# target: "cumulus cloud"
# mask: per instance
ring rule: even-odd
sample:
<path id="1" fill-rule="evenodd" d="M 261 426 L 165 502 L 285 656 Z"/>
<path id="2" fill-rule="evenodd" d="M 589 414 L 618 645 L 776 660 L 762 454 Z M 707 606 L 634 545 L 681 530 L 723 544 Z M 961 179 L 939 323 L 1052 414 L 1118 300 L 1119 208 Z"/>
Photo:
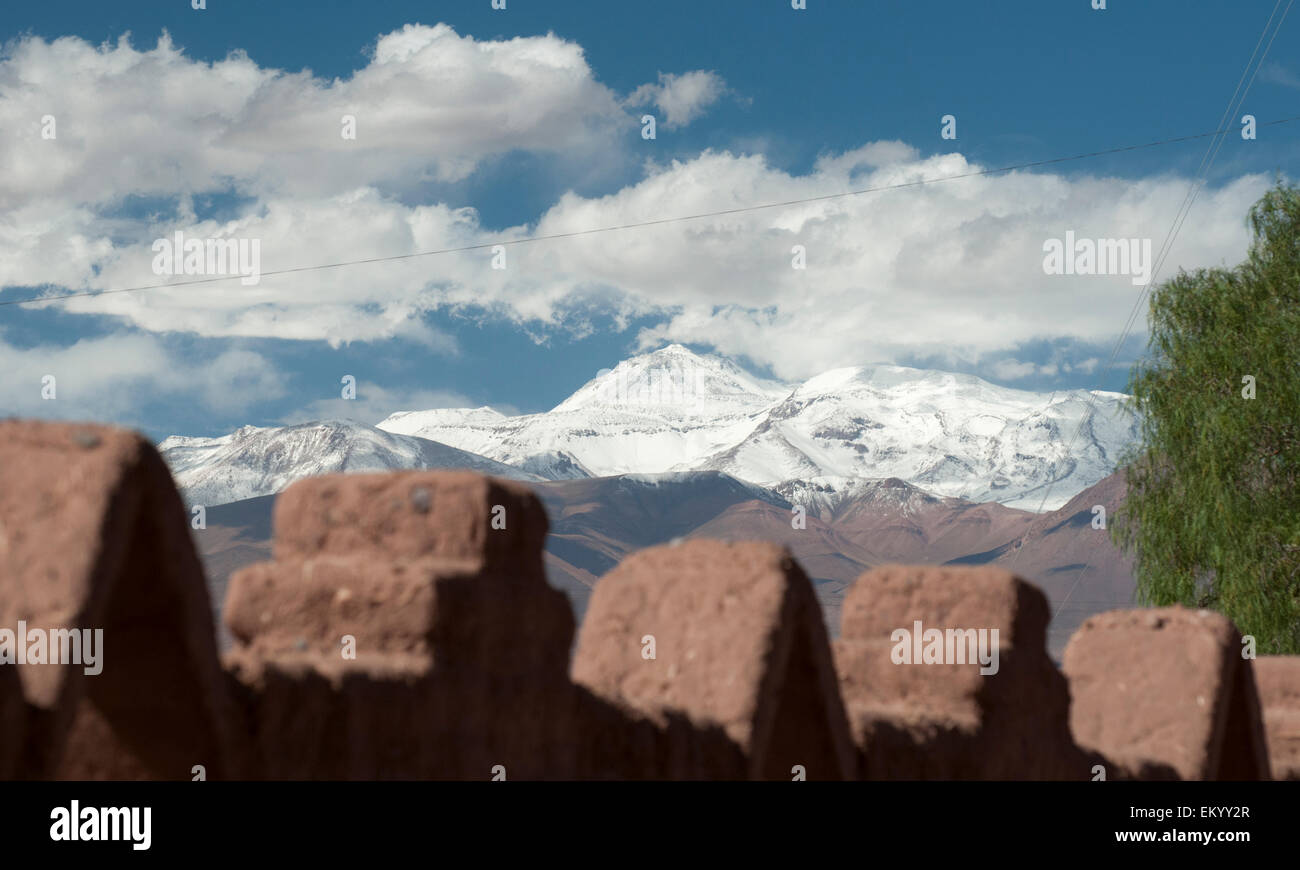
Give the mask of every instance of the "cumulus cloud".
<path id="1" fill-rule="evenodd" d="M 124 334 L 79 340 L 69 345 L 45 344 L 22 348 L 0 341 L 0 408 L 7 414 L 55 419 L 81 419 L 132 423 L 143 401 L 182 403 L 191 408 L 217 414 L 246 410 L 253 396 L 258 401 L 274 401 L 286 395 L 284 379 L 275 366 L 259 354 L 235 348 L 213 355 L 192 356 L 166 347 L 156 335 Z"/>
<path id="2" fill-rule="evenodd" d="M 411 26 L 379 38 L 369 64 L 344 81 L 265 69 L 238 53 L 212 65 L 191 61 L 165 39 L 142 52 L 125 42 L 96 48 L 78 39 L 18 41 L 0 61 L 0 122 L 19 133 L 0 141 L 0 287 L 122 288 L 155 283 L 150 243 L 180 230 L 188 237 L 259 239 L 263 272 L 466 247 L 475 250 L 263 277 L 256 287 L 232 281 L 81 298 L 60 304 L 71 313 L 113 314 L 146 331 L 347 342 L 404 338 L 452 354 L 456 343 L 431 324 L 431 313 L 454 309 L 512 321 L 535 336 L 588 334 L 596 324 L 658 318 L 638 339 L 644 347 L 677 340 L 748 358 L 791 380 L 839 366 L 924 356 L 964 363 L 1003 358 L 1030 341 L 1067 337 L 1094 348 L 1119 334 L 1138 293 L 1129 276 L 1045 275 L 1043 245 L 1050 238 L 1164 239 L 1188 188 L 1187 178 L 1123 178 L 1022 171 L 942 182 L 983 169 L 959 153 L 925 155 L 903 142 L 875 142 L 823 155 L 806 174 L 771 166 L 762 154 L 706 151 L 690 159 L 648 165 L 641 179 L 602 197 L 567 193 L 527 226 L 485 228 L 476 211 L 405 196 L 394 178 L 461 178 L 489 156 L 522 147 L 545 151 L 609 147 L 611 129 L 630 122 L 626 107 L 592 75 L 579 46 L 551 36 L 480 42 L 441 26 Z M 1254 174 L 1202 192 L 1160 278 L 1177 268 L 1237 262 L 1246 252 L 1245 212 L 1271 182 Z M 686 123 L 726 89 L 718 75 L 697 70 L 637 90 L 665 112 L 665 123 Z M 233 191 L 250 200 L 231 220 L 198 220 L 185 197 L 212 189 Z M 112 209 L 127 195 L 179 198 L 178 211 L 127 223 Z M 803 200 L 797 204 L 666 223 L 663 219 Z M 41 140 L 37 120 L 46 112 L 58 116 L 58 139 Z M 338 136 L 342 113 L 357 115 L 357 141 Z M 852 196 L 844 192 L 924 181 L 936 183 Z M 595 234 L 569 235 L 642 222 L 655 224 Z M 567 238 L 512 246 L 533 235 Z"/>
<path id="3" fill-rule="evenodd" d="M 232 226 L 195 225 L 188 234 L 228 233 L 262 239 L 263 271 L 315 261 L 373 257 L 478 245 L 476 251 L 264 278 L 255 288 L 237 282 L 83 298 L 65 304 L 70 311 L 117 314 L 149 330 L 190 330 L 201 334 L 362 341 L 401 336 L 453 351 L 450 339 L 430 327 L 424 314 L 446 308 L 477 308 L 540 332 L 590 328 L 590 319 L 573 314 L 601 309 L 614 318 L 660 314 L 663 321 L 640 336 L 645 347 L 669 341 L 703 344 L 771 366 L 781 377 L 805 377 L 836 366 L 931 354 L 966 363 L 1043 337 L 1067 337 L 1097 344 L 1118 335 L 1137 296 L 1130 276 L 1045 275 L 1044 242 L 1073 232 L 1078 238 L 1163 239 L 1186 193 L 1188 180 L 1174 177 L 1143 179 L 1010 173 L 507 247 L 503 269 L 493 269 L 492 243 L 829 195 L 978 171 L 960 153 L 920 157 L 893 143 L 825 157 L 809 174 L 793 175 L 767 164 L 762 156 L 712 152 L 651 169 L 646 179 L 597 199 L 567 193 L 534 224 L 493 232 L 482 227 L 474 210 L 405 205 L 368 187 L 331 197 L 268 200 L 263 211 Z M 1192 217 L 1184 225 L 1161 277 L 1181 268 L 1237 262 L 1244 254 L 1248 235 L 1242 217 L 1270 182 L 1265 176 L 1248 176 L 1202 194 Z M 151 282 L 150 252 L 142 245 L 112 252 L 97 280 L 123 286 Z M 806 269 L 793 268 L 796 246 L 802 246 Z"/>
<path id="4" fill-rule="evenodd" d="M 257 285 L 244 287 L 238 278 L 219 283 L 184 286 L 187 276 L 159 277 L 152 272 L 155 253 L 144 242 L 117 248 L 98 264 L 97 287 L 143 287 L 170 280 L 181 287 L 79 298 L 60 303 L 66 311 L 120 315 L 139 327 L 154 331 L 188 331 L 207 336 L 260 337 L 326 341 L 335 346 L 348 342 L 408 338 L 443 353 L 455 353 L 454 339 L 425 322 L 421 315 L 439 306 L 439 286 L 458 271 L 467 280 L 465 263 L 449 257 L 422 258 L 274 276 L 263 275 Z M 261 211 L 230 222 L 205 221 L 181 226 L 167 222 L 151 226 L 144 237 L 170 239 L 177 229 L 186 237 L 258 240 L 262 273 L 311 264 L 394 256 L 475 242 L 484 237 L 473 211 L 442 206 L 405 207 L 369 187 L 334 196 L 308 199 L 267 199 Z"/>
<path id="5" fill-rule="evenodd" d="M 580 46 L 553 35 L 481 42 L 442 25 L 410 25 L 378 38 L 368 64 L 346 79 L 323 80 L 310 73 L 264 68 L 239 51 L 211 65 L 186 57 L 165 32 L 152 50 L 137 50 L 125 35 L 114 45 L 95 46 L 74 36 L 47 42 L 33 36 L 10 43 L 0 61 L 0 126 L 16 134 L 0 138 L 0 209 L 14 208 L 37 197 L 86 205 L 111 203 L 126 195 L 144 196 L 227 189 L 315 195 L 370 184 L 465 178 L 483 161 L 512 150 L 595 152 L 606 144 L 611 127 L 629 121 L 615 94 L 595 80 Z M 343 138 L 345 114 L 356 118 L 356 139 Z M 53 116 L 55 139 L 42 138 L 45 116 Z"/>
<path id="6" fill-rule="evenodd" d="M 475 212 L 434 203 L 406 208 L 395 205 L 424 182 L 460 180 L 497 156 L 519 150 L 563 156 L 565 160 L 599 159 L 635 121 L 611 90 L 596 81 L 580 46 L 553 35 L 481 41 L 441 26 L 410 25 L 377 38 L 369 62 L 346 80 L 262 67 L 239 51 L 211 64 L 189 59 L 164 33 L 152 49 L 136 49 L 127 37 L 97 47 L 77 37 L 17 39 L 0 54 L 0 127 L 17 133 L 0 141 L 0 287 L 115 289 L 156 284 L 151 243 L 181 230 L 189 238 L 258 239 L 265 271 L 333 261 L 403 254 L 482 239 Z M 120 314 L 144 329 L 192 331 L 205 336 L 265 336 L 338 342 L 409 338 L 451 352 L 451 340 L 420 320 L 440 300 L 441 268 L 423 259 L 374 271 L 314 272 L 305 281 L 267 280 L 257 288 L 241 288 L 236 282 L 68 304 L 68 311 Z M 231 222 L 197 221 L 191 198 L 213 192 L 242 198 L 248 203 Z M 124 202 L 176 202 L 137 222 L 119 216 Z M 342 137 L 344 115 L 355 118 L 356 139 Z"/>
<path id="7" fill-rule="evenodd" d="M 658 82 L 643 84 L 630 95 L 627 102 L 631 106 L 655 105 L 664 115 L 664 127 L 677 128 L 687 125 L 699 117 L 728 91 L 725 80 L 713 71 L 696 70 L 682 74 L 659 73 Z"/>
<path id="8" fill-rule="evenodd" d="M 1186 193 L 1189 181 L 1180 178 L 1128 179 L 1034 173 L 1010 173 L 689 221 L 531 250 L 528 274 L 615 286 L 668 317 L 642 334 L 643 347 L 670 341 L 703 344 L 771 366 L 781 376 L 798 379 L 839 365 L 892 360 L 906 354 L 942 356 L 965 363 L 1044 337 L 1068 337 L 1094 343 L 1112 340 L 1120 331 L 1139 292 L 1129 276 L 1046 275 L 1043 243 L 1072 231 L 1080 238 L 1154 238 L 1158 248 Z M 663 168 L 635 186 L 598 200 L 565 199 L 543 218 L 538 231 L 550 232 L 804 198 L 969 173 L 981 168 L 957 154 L 911 159 L 895 147 L 827 157 L 809 175 L 795 176 L 769 166 L 761 157 L 711 153 Z M 1248 235 L 1242 217 L 1270 182 L 1265 176 L 1249 176 L 1203 194 L 1191 219 L 1184 224 L 1161 277 L 1181 268 L 1237 262 L 1245 253 Z M 806 269 L 793 269 L 796 245 L 803 248 Z"/>

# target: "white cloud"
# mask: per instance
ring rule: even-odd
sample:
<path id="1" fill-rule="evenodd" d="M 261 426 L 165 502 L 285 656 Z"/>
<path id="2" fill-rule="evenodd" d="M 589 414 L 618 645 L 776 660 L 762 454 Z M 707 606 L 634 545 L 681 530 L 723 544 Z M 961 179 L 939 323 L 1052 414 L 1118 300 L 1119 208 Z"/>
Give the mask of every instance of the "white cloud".
<path id="1" fill-rule="evenodd" d="M 1036 375 L 1039 367 L 1031 362 L 1022 362 L 1012 359 L 1004 359 L 993 363 L 990 368 L 991 373 L 997 380 L 1011 381 L 1024 379 Z"/>
<path id="2" fill-rule="evenodd" d="M 666 322 L 641 336 L 645 346 L 671 341 L 705 344 L 773 366 L 782 377 L 805 377 L 836 366 L 931 354 L 969 363 L 1047 336 L 1105 343 L 1120 331 L 1139 292 L 1129 278 L 1045 275 L 1043 241 L 1073 230 L 1078 238 L 1164 238 L 1188 187 L 1182 178 L 1128 179 L 1015 172 L 506 248 L 505 270 L 493 270 L 490 249 L 265 278 L 256 288 L 227 283 L 71 300 L 63 305 L 71 311 L 117 314 L 148 330 L 189 330 L 203 335 L 266 336 L 348 342 L 404 336 L 452 354 L 453 340 L 427 325 L 424 313 L 444 308 L 481 308 L 539 332 L 590 329 L 588 313 L 598 311 L 618 317 L 662 313 Z M 584 230 L 969 173 L 980 169 L 957 153 L 920 158 L 893 144 L 824 157 L 808 175 L 792 175 L 768 165 L 761 156 L 708 152 L 690 160 L 651 168 L 648 178 L 608 196 L 590 199 L 567 193 L 532 226 L 486 231 L 472 210 L 406 205 L 367 187 L 331 197 L 267 199 L 263 212 L 232 225 L 200 224 L 185 228 L 186 235 L 232 234 L 262 239 L 262 271 L 307 263 L 393 255 Z M 1246 253 L 1245 213 L 1270 184 L 1265 176 L 1249 176 L 1201 194 L 1160 278 L 1180 268 L 1236 262 Z M 144 244 L 114 250 L 95 283 L 105 287 L 152 283 L 151 254 Z M 790 268 L 795 244 L 807 248 L 807 270 Z"/>
<path id="3" fill-rule="evenodd" d="M 400 337 L 418 341 L 437 352 L 455 353 L 455 341 L 419 318 L 439 303 L 438 283 L 459 273 L 467 279 L 463 258 L 432 257 L 260 278 L 258 285 L 245 287 L 239 280 L 73 299 L 61 303 L 67 311 L 121 315 L 139 327 L 154 331 L 192 331 L 206 336 L 261 337 L 327 341 L 332 345 Z M 407 208 L 369 187 L 328 198 L 266 200 L 261 212 L 224 224 L 213 221 L 185 225 L 162 224 L 151 227 L 145 238 L 169 238 L 177 228 L 190 238 L 225 237 L 259 239 L 262 273 L 301 265 L 398 255 L 478 241 L 482 238 L 474 212 L 437 206 Z M 168 280 L 152 273 L 153 254 L 147 243 L 117 249 L 102 262 L 97 287 L 140 287 Z"/>
<path id="4" fill-rule="evenodd" d="M 514 150 L 595 154 L 606 145 L 612 128 L 631 121 L 613 92 L 595 80 L 580 46 L 553 35 L 480 42 L 441 24 L 433 27 L 411 25 L 378 38 L 368 64 L 346 79 L 323 80 L 309 73 L 263 68 L 241 52 L 209 65 L 186 57 L 165 32 L 153 49 L 136 50 L 125 35 L 114 45 L 95 46 L 74 36 L 48 42 L 31 36 L 8 45 L 0 63 L 0 127 L 15 134 L 0 138 L 0 209 L 13 209 L 38 197 L 78 204 L 111 204 L 124 195 L 170 195 L 227 188 L 286 194 L 316 194 L 378 183 L 406 184 L 427 178 L 453 180 L 465 177 L 483 160 Z M 343 115 L 356 116 L 356 140 L 341 137 Z M 58 138 L 43 140 L 41 118 L 53 115 Z"/>
<path id="5" fill-rule="evenodd" d="M 928 157 L 902 142 L 875 142 L 821 157 L 808 174 L 792 175 L 757 155 L 707 151 L 691 159 L 647 167 L 645 178 L 604 197 L 564 194 L 535 224 L 498 230 L 482 227 L 477 212 L 400 196 L 403 183 L 463 177 L 483 160 L 515 148 L 582 153 L 610 148 L 635 120 L 587 66 L 581 47 L 553 36 L 479 42 L 442 26 L 408 26 L 378 39 L 371 62 L 344 81 L 264 69 L 240 54 L 209 65 L 189 60 L 166 40 L 141 52 L 124 42 L 98 49 L 79 39 L 20 39 L 0 61 L 0 127 L 18 131 L 0 142 L 0 286 L 128 287 L 156 283 L 149 242 L 181 230 L 188 236 L 260 239 L 263 272 L 328 262 L 395 256 L 819 197 L 820 201 L 508 247 L 506 270 L 493 270 L 490 249 L 266 277 L 252 288 L 233 281 L 59 302 L 67 312 L 115 314 L 146 331 L 350 342 L 404 338 L 452 354 L 456 342 L 429 324 L 429 312 L 469 308 L 522 324 L 531 334 L 586 333 L 600 317 L 664 316 L 640 341 L 697 343 L 772 366 L 779 377 L 800 378 L 842 365 L 930 355 L 966 362 L 990 359 L 1043 337 L 1105 343 L 1121 330 L 1139 290 L 1125 277 L 1045 276 L 1042 245 L 1048 237 L 1164 239 L 1188 188 L 1187 179 L 1169 176 L 1142 179 L 1016 172 L 838 198 L 845 191 L 967 174 L 981 169 L 958 152 Z M 1161 277 L 1183 267 L 1234 263 L 1246 253 L 1245 211 L 1269 186 L 1265 176 L 1248 176 L 1201 194 Z M 685 123 L 726 90 L 717 74 L 696 70 L 637 90 L 664 110 L 666 123 Z M 195 220 L 184 199 L 192 193 L 230 188 L 253 203 L 228 223 Z M 125 195 L 181 197 L 181 215 L 130 223 L 104 212 Z M 358 117 L 358 141 L 340 139 L 338 116 L 346 111 Z M 58 140 L 41 140 L 38 119 L 47 112 L 58 116 Z M 807 248 L 807 270 L 790 268 L 794 245 Z"/>
<path id="6" fill-rule="evenodd" d="M 1260 81 L 1271 83 L 1280 84 L 1287 87 L 1300 89 L 1300 76 L 1292 72 L 1282 65 L 1275 61 L 1270 61 L 1260 71 Z"/>
<path id="7" fill-rule="evenodd" d="M 724 79 L 713 71 L 696 70 L 682 74 L 659 73 L 657 84 L 651 83 L 643 84 L 630 95 L 627 101 L 628 106 L 656 105 L 664 114 L 664 126 L 671 129 L 685 126 L 702 115 L 706 109 L 718 101 L 728 91 Z"/>
<path id="8" fill-rule="evenodd" d="M 153 285 L 151 241 L 181 231 L 190 237 L 256 237 L 262 245 L 264 271 L 316 263 L 399 254 L 482 239 L 475 213 L 436 205 L 399 207 L 400 193 L 428 181 L 461 179 L 486 160 L 517 149 L 553 154 L 575 163 L 607 160 L 613 142 L 636 122 L 611 90 L 596 81 L 580 46 L 553 35 L 481 42 L 445 26 L 410 25 L 378 38 L 368 64 L 346 79 L 328 80 L 261 67 L 241 52 L 209 65 L 189 58 L 164 34 L 153 49 L 136 50 L 127 37 L 98 47 L 78 38 L 16 40 L 0 56 L 0 128 L 16 131 L 0 143 L 0 287 L 45 286 L 83 290 Z M 300 279 L 264 280 L 259 288 L 241 288 L 234 282 L 65 303 L 67 310 L 121 314 L 145 330 L 189 330 L 207 336 L 267 336 L 340 342 L 406 337 L 454 353 L 453 341 L 419 320 L 438 301 L 443 265 L 430 260 L 312 274 Z M 233 193 L 252 200 L 239 219 L 225 224 L 194 221 L 190 196 L 211 191 Z M 180 213 L 137 222 L 113 216 L 126 197 L 178 198 Z M 345 113 L 357 117 L 356 141 L 342 139 L 340 120 Z M 41 138 L 43 116 L 54 116 L 56 139 Z"/>
<path id="9" fill-rule="evenodd" d="M 1087 374 L 1091 374 L 1097 367 L 1100 363 L 1099 358 L 1091 357 L 1075 363 L 1070 367 L 1066 371 L 1078 371 Z"/>
<path id="10" fill-rule="evenodd" d="M 1182 178 L 1129 179 L 1014 172 L 844 198 L 576 239 L 530 250 L 526 275 L 545 275 L 552 285 L 592 283 L 618 287 L 646 307 L 672 312 L 666 323 L 642 334 L 643 346 L 672 341 L 701 343 L 772 366 L 780 377 L 801 378 L 836 366 L 934 354 L 969 363 L 1044 337 L 1065 337 L 1104 344 L 1120 332 L 1139 292 L 1128 277 L 1049 276 L 1043 273 L 1043 241 L 1073 229 L 1080 238 L 1154 237 L 1157 249 L 1186 194 L 1188 182 Z M 793 176 L 768 166 L 761 158 L 707 153 L 694 160 L 665 167 L 641 183 L 600 200 L 565 199 L 542 219 L 539 232 L 552 232 L 804 198 L 973 172 L 981 168 L 954 154 L 895 162 L 862 173 L 863 155 L 828 157 L 808 176 Z M 1245 255 L 1247 239 L 1243 216 L 1270 182 L 1265 176 L 1248 176 L 1214 190 L 1203 191 L 1160 277 L 1169 277 L 1179 268 L 1235 262 Z M 807 270 L 791 268 L 793 246 L 806 247 Z"/>
<path id="11" fill-rule="evenodd" d="M 149 335 L 114 335 L 100 338 L 82 339 L 68 346 L 51 345 L 17 348 L 0 340 L 0 408 L 7 414 L 55 419 L 90 419 L 102 421 L 130 422 L 141 406 L 143 396 L 154 402 L 175 401 L 202 412 L 225 413 L 241 411 L 253 403 L 281 399 L 286 391 L 284 380 L 274 365 L 259 354 L 234 348 L 213 356 L 194 357 L 166 348 L 157 337 Z M 54 399 L 42 398 L 47 376 L 53 376 Z"/>
<path id="12" fill-rule="evenodd" d="M 823 153 L 816 161 L 815 168 L 818 173 L 840 177 L 851 178 L 858 174 L 869 170 L 909 163 L 914 163 L 920 159 L 920 152 L 914 147 L 897 140 L 872 142 L 844 153 Z"/>

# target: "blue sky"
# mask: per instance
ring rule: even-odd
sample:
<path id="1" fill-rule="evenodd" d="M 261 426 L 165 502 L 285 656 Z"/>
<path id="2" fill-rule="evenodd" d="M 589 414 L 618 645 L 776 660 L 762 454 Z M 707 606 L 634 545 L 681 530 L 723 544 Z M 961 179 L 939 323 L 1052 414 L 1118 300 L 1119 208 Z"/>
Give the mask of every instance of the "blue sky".
<path id="1" fill-rule="evenodd" d="M 802 12 L 783 2 L 510 2 L 499 12 L 488 1 L 263 3 L 210 0 L 202 12 L 177 2 L 49 2 L 5 9 L 0 80 L 0 207 L 1 301 L 66 289 L 103 289 L 151 282 L 149 242 L 174 231 L 259 237 L 264 270 L 632 222 L 954 174 L 1209 131 L 1217 125 L 1275 3 L 1110 2 L 1099 12 L 1086 0 L 918 3 L 811 0 Z M 1071 230 L 1093 238 L 1165 238 L 1208 139 L 987 178 L 943 183 L 810 207 L 509 248 L 507 270 L 487 271 L 487 255 L 453 255 L 218 286 L 0 309 L 0 412 L 118 420 L 160 437 L 350 413 L 372 423 L 394 409 L 464 403 L 524 411 L 547 409 L 616 360 L 672 340 L 738 357 L 762 372 L 796 380 L 835 366 L 890 362 L 966 371 L 1018 388 L 1122 387 L 1143 336 L 1131 336 L 1112 371 L 1103 366 L 1140 290 L 1125 277 L 1044 276 L 1040 243 Z M 1244 210 L 1275 175 L 1296 176 L 1298 123 L 1261 128 L 1255 141 L 1228 136 L 1165 269 L 1234 263 L 1245 253 Z M 1241 110 L 1264 122 L 1300 114 L 1300 17 L 1283 24 Z M 323 123 L 346 112 L 359 121 L 355 146 Z M 360 382 L 356 405 L 333 401 L 344 373 Z M 61 398 L 42 403 L 39 377 L 57 373 Z M 807 246 L 807 272 L 789 269 L 791 245 Z M 61 125 L 53 143 L 36 133 L 46 113 Z M 957 139 L 940 138 L 942 115 L 957 116 Z M 642 139 L 640 116 L 656 114 L 657 138 Z"/>

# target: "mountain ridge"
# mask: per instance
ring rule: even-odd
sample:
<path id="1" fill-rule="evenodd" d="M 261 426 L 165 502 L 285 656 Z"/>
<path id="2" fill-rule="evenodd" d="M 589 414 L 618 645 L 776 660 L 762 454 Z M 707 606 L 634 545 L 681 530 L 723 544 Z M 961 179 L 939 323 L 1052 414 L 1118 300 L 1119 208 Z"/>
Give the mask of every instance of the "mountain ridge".
<path id="1" fill-rule="evenodd" d="M 794 385 L 751 376 L 730 361 L 671 345 L 624 361 L 589 381 L 549 412 L 494 419 L 467 415 L 458 423 L 455 409 L 393 413 L 377 428 L 428 438 L 514 465 L 526 464 L 534 453 L 560 452 L 594 476 L 709 469 L 795 496 L 811 481 L 821 482 L 820 496 L 805 492 L 820 507 L 832 507 L 856 481 L 900 478 L 936 494 L 1052 511 L 1111 472 L 1118 454 L 1137 437 L 1136 417 L 1123 405 L 1123 393 L 1074 390 L 1043 394 L 997 386 L 971 375 L 882 364 L 834 369 Z"/>
<path id="2" fill-rule="evenodd" d="M 534 483 L 545 478 L 451 446 L 416 437 L 394 434 L 350 420 L 310 422 L 281 427 L 242 427 L 227 435 L 214 438 L 171 436 L 157 446 L 189 504 L 214 506 L 277 493 L 299 478 L 325 473 L 380 471 L 421 468 L 463 468 Z"/>
<path id="3" fill-rule="evenodd" d="M 243 427 L 219 438 L 168 437 L 158 446 L 189 501 L 209 505 L 272 494 L 300 477 L 333 471 L 388 470 L 422 467 L 461 467 L 531 482 L 646 474 L 715 471 L 761 487 L 824 517 L 884 480 L 897 479 L 936 497 L 1051 511 L 1113 472 L 1117 455 L 1138 436 L 1135 416 L 1123 406 L 1123 394 L 1078 390 L 1040 394 L 993 385 L 975 376 L 881 364 L 834 369 L 795 384 L 752 375 L 730 360 L 671 345 L 627 359 L 590 380 L 549 411 L 509 416 L 487 406 L 395 412 L 374 426 L 350 421 L 329 421 L 281 427 Z"/>

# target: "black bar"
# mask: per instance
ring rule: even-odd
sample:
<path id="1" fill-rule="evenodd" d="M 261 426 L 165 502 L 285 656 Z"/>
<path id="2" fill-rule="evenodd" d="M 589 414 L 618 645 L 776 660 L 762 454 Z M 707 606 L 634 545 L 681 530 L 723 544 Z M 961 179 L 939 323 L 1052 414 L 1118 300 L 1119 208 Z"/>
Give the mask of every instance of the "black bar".
<path id="1" fill-rule="evenodd" d="M 650 856 L 679 860 L 715 853 L 730 860 L 749 854 L 769 860 L 784 854 L 807 861 L 858 856 L 864 864 L 882 855 L 913 853 L 919 858 L 947 854 L 1000 860 L 1021 855 L 1046 861 L 1073 861 L 1076 855 L 1135 852 L 1180 858 L 1195 850 L 1228 857 L 1259 849 L 1288 851 L 1294 843 L 1295 791 L 1288 783 L 1013 783 L 1009 782 L 725 783 L 44 783 L 0 783 L 5 855 L 94 856 L 244 859 L 282 853 L 302 858 L 368 855 L 372 864 L 390 864 L 404 855 L 419 864 L 501 862 L 515 856 L 532 864 L 555 860 L 644 865 Z M 88 807 L 150 807 L 149 849 L 136 851 L 129 839 L 103 842 L 52 841 L 52 814 L 76 800 L 83 814 Z M 1246 834 L 1246 842 L 1161 840 L 1181 833 Z M 1120 842 L 1118 837 L 1153 832 L 1157 842 Z"/>

